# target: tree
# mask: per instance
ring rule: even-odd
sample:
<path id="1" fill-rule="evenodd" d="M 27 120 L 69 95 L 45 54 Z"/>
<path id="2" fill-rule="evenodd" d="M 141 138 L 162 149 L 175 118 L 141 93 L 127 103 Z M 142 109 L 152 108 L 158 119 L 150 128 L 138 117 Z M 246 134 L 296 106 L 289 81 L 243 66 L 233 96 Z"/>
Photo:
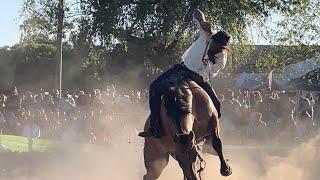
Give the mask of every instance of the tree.
<path id="1" fill-rule="evenodd" d="M 229 61 L 227 71 L 231 72 L 241 66 L 249 55 L 255 51 L 253 47 L 249 46 L 247 30 L 253 23 L 257 23 L 261 27 L 268 28 L 266 23 L 272 14 L 277 14 L 285 19 L 277 25 L 291 30 L 282 32 L 280 28 L 267 32 L 266 37 L 277 40 L 278 44 L 284 43 L 290 45 L 286 39 L 290 39 L 297 43 L 300 35 L 308 28 L 313 31 L 306 33 L 313 36 L 313 43 L 318 37 L 315 32 L 319 31 L 318 21 L 316 15 L 318 10 L 317 1 L 311 0 L 271 0 L 267 1 L 245 0 L 184 0 L 180 1 L 162 0 L 73 0 L 64 7 L 65 21 L 63 28 L 65 33 L 63 38 L 64 45 L 68 45 L 76 60 L 74 62 L 86 72 L 90 72 L 95 78 L 99 80 L 106 75 L 110 77 L 117 74 L 122 76 L 133 70 L 139 70 L 138 75 L 143 75 L 143 79 L 151 79 L 172 64 L 180 61 L 181 54 L 197 37 L 195 25 L 192 21 L 192 13 L 197 7 L 206 13 L 207 20 L 211 23 L 214 30 L 223 29 L 228 30 L 233 37 L 234 50 L 231 61 Z M 24 58 L 28 61 L 38 59 L 51 59 L 51 53 L 57 51 L 55 44 L 57 37 L 58 18 L 59 11 L 58 0 L 25 0 L 24 9 L 24 16 L 25 20 L 21 26 L 23 31 L 21 42 L 19 46 L 30 50 L 30 58 Z M 258 71 L 282 66 L 292 60 L 289 56 L 292 48 L 288 48 L 287 54 L 285 64 L 282 59 L 273 57 L 272 50 L 262 54 L 257 67 Z M 79 11 L 73 12 L 72 4 L 79 6 Z M 310 57 L 315 56 L 317 50 L 308 51 Z M 304 50 L 309 46 L 302 46 L 294 50 Z M 302 18 L 310 18 L 308 22 L 301 21 Z M 297 29 L 290 29 L 291 25 L 299 26 Z M 286 46 L 282 46 L 280 50 L 284 50 Z M 42 50 L 47 52 L 40 52 Z"/>
<path id="2" fill-rule="evenodd" d="M 38 49 L 40 49 L 36 47 L 43 47 L 44 51 L 40 51 L 39 54 L 45 54 L 48 52 L 47 49 L 51 49 L 50 53 L 55 54 L 55 73 L 54 87 L 61 90 L 62 68 L 62 46 L 65 32 L 70 31 L 73 27 L 72 21 L 66 18 L 65 14 L 70 11 L 68 7 L 65 7 L 65 0 L 25 0 L 24 3 L 22 14 L 25 18 L 21 26 L 22 32 L 20 47 L 23 48 L 29 47 L 34 53 Z M 31 60 L 36 60 L 32 56 Z"/>
<path id="3" fill-rule="evenodd" d="M 281 15 L 277 14 L 278 20 L 274 22 L 276 24 L 275 28 L 266 28 L 266 32 L 265 36 L 267 37 L 270 43 L 274 45 L 273 47 L 265 51 L 257 60 L 256 67 L 259 71 L 274 70 L 280 70 L 286 65 L 303 61 L 307 59 L 319 57 L 320 53 L 320 47 L 319 43 L 320 35 L 320 18 L 318 15 L 320 12 L 320 1 L 314 0 L 305 1 L 298 6 L 288 6 L 285 14 Z"/>

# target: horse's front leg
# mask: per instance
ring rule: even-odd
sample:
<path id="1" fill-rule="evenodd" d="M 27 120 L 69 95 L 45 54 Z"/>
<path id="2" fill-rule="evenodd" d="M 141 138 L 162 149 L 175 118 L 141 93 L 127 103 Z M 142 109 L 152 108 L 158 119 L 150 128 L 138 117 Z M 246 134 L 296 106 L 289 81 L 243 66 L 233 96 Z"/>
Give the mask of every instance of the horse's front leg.
<path id="1" fill-rule="evenodd" d="M 163 170 L 167 165 L 169 161 L 169 153 L 168 153 L 164 151 L 160 148 L 160 141 L 157 140 L 153 138 L 145 138 L 144 155 L 144 159 L 145 167 L 147 171 L 143 178 L 143 180 L 155 180 L 159 178 Z"/>
<path id="2" fill-rule="evenodd" d="M 224 176 L 228 176 L 232 174 L 232 170 L 230 166 L 229 166 L 227 162 L 224 158 L 222 150 L 222 141 L 221 141 L 219 132 L 220 130 L 219 121 L 217 117 L 216 116 L 212 116 L 210 119 L 210 126 L 212 137 L 212 145 L 219 157 L 221 165 L 220 172 L 221 175 Z"/>

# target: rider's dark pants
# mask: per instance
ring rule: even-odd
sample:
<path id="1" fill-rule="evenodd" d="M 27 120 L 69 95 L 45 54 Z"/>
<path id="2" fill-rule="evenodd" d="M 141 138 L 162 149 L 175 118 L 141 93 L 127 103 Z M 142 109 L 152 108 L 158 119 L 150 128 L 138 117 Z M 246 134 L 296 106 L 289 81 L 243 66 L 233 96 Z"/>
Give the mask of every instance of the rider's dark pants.
<path id="1" fill-rule="evenodd" d="M 202 77 L 194 72 L 190 70 L 183 64 L 175 64 L 174 66 L 162 74 L 156 79 L 151 83 L 149 93 L 149 104 L 151 112 L 150 125 L 150 127 L 158 131 L 161 127 L 160 126 L 159 120 L 160 116 L 161 96 L 163 92 L 162 91 L 160 86 L 161 82 L 170 76 L 179 72 L 184 71 L 185 71 L 186 77 L 184 78 L 188 78 L 195 82 L 201 87 L 205 90 L 210 97 L 218 112 L 218 116 L 220 117 L 221 116 L 220 111 L 220 102 L 216 95 L 215 91 L 213 90 L 208 82 L 204 82 Z"/>

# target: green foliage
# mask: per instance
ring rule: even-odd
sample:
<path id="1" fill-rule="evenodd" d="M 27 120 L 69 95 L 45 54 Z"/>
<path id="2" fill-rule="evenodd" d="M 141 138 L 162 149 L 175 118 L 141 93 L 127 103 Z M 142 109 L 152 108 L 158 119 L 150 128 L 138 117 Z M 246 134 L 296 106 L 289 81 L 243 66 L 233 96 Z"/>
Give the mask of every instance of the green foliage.
<path id="1" fill-rule="evenodd" d="M 255 68 L 259 71 L 278 70 L 282 68 L 286 65 L 294 63 L 308 59 L 317 57 L 320 55 L 319 51 L 320 27 L 320 16 L 318 15 L 320 12 L 320 1 L 314 0 L 305 0 L 301 1 L 288 1 L 297 5 L 291 6 L 285 6 L 285 9 L 279 9 L 286 13 L 280 14 L 278 13 L 278 17 L 279 19 L 275 22 L 276 28 L 266 28 L 267 33 L 266 34 L 271 44 L 282 44 L 269 49 L 265 52 L 259 57 Z M 275 10 L 274 13 L 277 13 Z"/>
<path id="2" fill-rule="evenodd" d="M 273 70 L 277 70 L 275 71 L 281 70 L 284 66 L 302 61 L 316 57 L 320 56 L 320 46 L 309 46 L 302 45 L 298 46 L 259 46 L 251 53 L 247 56 L 241 57 L 248 60 L 243 65 L 251 68 L 247 71 L 254 72 L 267 72 Z"/>
<path id="3" fill-rule="evenodd" d="M 54 38 L 54 36 L 56 29 L 56 25 L 55 14 L 57 10 L 57 2 L 53 0 L 47 0 L 43 1 L 35 0 L 25 0 L 24 3 L 21 16 L 24 17 L 24 21 L 20 27 L 22 31 L 22 36 L 21 40 L 27 42 L 29 42 L 35 39 L 40 39 L 49 40 Z"/>
<path id="4" fill-rule="evenodd" d="M 33 41 L 33 43 L 22 43 L 17 45 L 12 48 L 15 54 L 15 58 L 14 59 L 18 62 L 25 64 L 36 63 L 39 61 L 46 61 L 53 60 L 55 56 L 56 50 L 56 48 L 53 42 L 49 43 L 50 42 L 37 42 Z"/>
<path id="5" fill-rule="evenodd" d="M 258 69 L 260 71 L 269 71 L 280 68 L 284 67 L 285 63 L 285 61 L 279 61 L 277 57 L 279 57 L 271 51 L 268 52 L 263 54 L 262 55 L 259 59 L 256 65 L 256 69 Z"/>
<path id="6" fill-rule="evenodd" d="M 290 14 L 286 14 L 287 16 L 281 18 L 281 20 L 276 22 L 278 29 L 270 29 L 269 35 L 271 36 L 270 40 L 274 43 L 280 43 L 288 45 L 300 45 L 309 44 L 307 45 L 319 44 L 320 34 L 320 15 L 319 17 L 320 9 L 320 1 L 316 0 L 304 0 L 300 8 L 291 8 Z"/>
<path id="7" fill-rule="evenodd" d="M 102 49 L 92 49 L 88 54 L 87 56 L 83 58 L 83 62 L 81 66 L 82 67 L 87 70 L 88 70 L 93 74 L 94 78 L 96 78 L 99 82 L 101 79 L 101 74 L 106 65 L 107 60 L 106 57 L 106 51 L 105 51 Z"/>
<path id="8" fill-rule="evenodd" d="M 24 44 L 31 44 L 35 45 L 39 42 L 42 44 L 51 44 L 56 41 L 57 37 L 58 23 L 57 25 L 58 19 L 58 12 L 59 14 L 58 3 L 60 1 L 54 0 L 25 0 L 22 8 L 21 17 L 23 18 L 23 22 L 20 26 L 21 31 L 22 29 L 21 42 Z M 73 22 L 69 19 L 65 19 L 63 28 L 65 33 L 74 28 Z M 65 8 L 64 11 L 65 14 L 71 11 L 67 8 Z"/>

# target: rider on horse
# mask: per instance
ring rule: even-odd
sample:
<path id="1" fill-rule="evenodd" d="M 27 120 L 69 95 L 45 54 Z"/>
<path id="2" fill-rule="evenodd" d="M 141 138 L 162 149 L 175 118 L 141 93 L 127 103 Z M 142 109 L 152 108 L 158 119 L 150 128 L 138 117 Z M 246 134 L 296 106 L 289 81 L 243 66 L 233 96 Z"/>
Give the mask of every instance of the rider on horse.
<path id="1" fill-rule="evenodd" d="M 180 64 L 176 64 L 171 68 L 162 74 L 151 83 L 149 93 L 149 104 L 151 112 L 150 119 L 150 128 L 145 132 L 140 132 L 138 136 L 147 137 L 153 137 L 160 138 L 164 136 L 163 130 L 160 124 L 160 115 L 161 95 L 164 93 L 160 91 L 163 80 L 164 81 L 170 76 L 181 73 L 184 78 L 188 78 L 196 83 L 205 90 L 210 97 L 218 112 L 218 117 L 221 117 L 220 108 L 220 102 L 209 83 L 210 76 L 215 77 L 219 71 L 225 67 L 227 59 L 227 54 L 226 50 L 230 50 L 230 45 L 229 41 L 231 37 L 228 33 L 222 30 L 213 35 L 210 23 L 206 22 L 204 15 L 200 10 L 196 10 L 193 15 L 193 18 L 200 30 L 200 37 L 186 50 L 182 56 L 182 61 Z"/>

